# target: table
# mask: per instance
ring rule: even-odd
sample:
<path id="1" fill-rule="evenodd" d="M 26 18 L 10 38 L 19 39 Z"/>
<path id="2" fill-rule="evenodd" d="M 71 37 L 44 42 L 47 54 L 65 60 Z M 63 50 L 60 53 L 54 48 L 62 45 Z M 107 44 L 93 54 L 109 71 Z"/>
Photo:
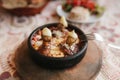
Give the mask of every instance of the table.
<path id="1" fill-rule="evenodd" d="M 23 40 L 28 37 L 32 30 L 41 25 L 48 23 L 57 22 L 59 18 L 58 17 L 55 13 L 57 12 L 55 10 L 57 5 L 59 5 L 59 3 L 55 1 L 51 1 L 44 9 L 41 13 L 34 16 L 28 17 L 22 16 L 24 17 L 19 17 L 11 15 L 5 11 L 4 10 L 0 10 L 0 79 L 3 80 L 19 80 L 17 76 L 19 76 L 15 68 L 15 66 L 11 61 L 11 57 L 9 56 L 8 58 L 8 54 L 9 55 L 12 55 L 18 46 L 19 45 L 20 45 Z M 107 43 L 111 43 L 115 44 L 120 45 L 120 36 L 119 32 L 120 28 L 120 13 L 119 8 L 120 10 L 119 0 L 113 1 L 115 0 L 99 0 L 99 2 L 100 4 L 104 4 L 106 8 L 106 11 L 104 16 L 101 21 L 98 22 L 91 25 L 81 25 L 80 28 L 86 33 L 92 32 L 96 32 L 103 36 L 106 40 L 105 42 L 101 42 L 95 41 L 98 46 L 103 50 L 103 59 L 102 66 L 101 70 L 96 79 L 97 80 L 120 80 L 120 50 L 118 49 L 114 49 L 108 46 L 107 47 Z M 9 62 L 9 66 L 8 64 Z"/>

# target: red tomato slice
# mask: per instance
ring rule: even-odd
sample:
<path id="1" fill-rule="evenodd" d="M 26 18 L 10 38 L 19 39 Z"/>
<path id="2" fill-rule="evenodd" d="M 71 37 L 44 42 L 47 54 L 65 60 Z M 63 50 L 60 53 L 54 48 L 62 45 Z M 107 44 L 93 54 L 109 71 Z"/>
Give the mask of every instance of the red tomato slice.
<path id="1" fill-rule="evenodd" d="M 81 0 L 73 0 L 73 5 L 76 6 L 80 6 L 81 4 Z"/>
<path id="2" fill-rule="evenodd" d="M 81 5 L 85 7 L 89 0 L 81 0 Z"/>
<path id="3" fill-rule="evenodd" d="M 72 0 L 67 0 L 67 4 L 72 4 Z"/>
<path id="4" fill-rule="evenodd" d="M 88 9 L 93 10 L 95 9 L 95 3 L 90 1 L 90 2 L 87 3 L 86 6 Z"/>

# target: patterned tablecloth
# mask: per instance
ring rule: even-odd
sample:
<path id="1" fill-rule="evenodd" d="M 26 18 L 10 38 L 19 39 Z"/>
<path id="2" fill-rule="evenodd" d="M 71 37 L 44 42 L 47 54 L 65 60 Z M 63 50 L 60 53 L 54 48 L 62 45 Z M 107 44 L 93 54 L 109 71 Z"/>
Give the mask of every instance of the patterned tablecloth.
<path id="1" fill-rule="evenodd" d="M 20 79 L 16 76 L 19 76 L 16 71 L 14 63 L 12 63 L 12 57 L 11 57 L 15 50 L 18 46 L 24 39 L 28 37 L 32 30 L 41 25 L 48 23 L 56 22 L 58 21 L 58 17 L 56 14 L 56 6 L 60 4 L 59 3 L 55 1 L 51 1 L 44 9 L 41 13 L 34 16 L 28 17 L 22 16 L 24 17 L 18 17 L 11 15 L 3 10 L 0 10 L 0 80 L 18 80 Z M 83 24 L 79 26 L 85 33 L 96 32 L 103 36 L 105 40 L 105 42 L 100 42 L 96 41 L 96 42 L 103 51 L 103 62 L 101 70 L 99 74 L 96 79 L 97 80 L 120 80 L 120 49 L 118 49 L 112 48 L 106 45 L 109 43 L 120 46 L 120 36 L 119 32 L 120 28 L 120 4 L 119 6 L 120 0 L 99 0 L 98 2 L 106 7 L 106 11 L 105 14 L 99 22 L 93 24 L 85 25 Z"/>

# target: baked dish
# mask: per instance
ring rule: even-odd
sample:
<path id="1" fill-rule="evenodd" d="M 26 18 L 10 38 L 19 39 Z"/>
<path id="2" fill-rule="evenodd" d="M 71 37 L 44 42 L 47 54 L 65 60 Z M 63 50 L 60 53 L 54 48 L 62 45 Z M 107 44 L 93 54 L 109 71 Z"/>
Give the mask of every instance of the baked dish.
<path id="1" fill-rule="evenodd" d="M 31 56 L 34 62 L 35 62 L 43 67 L 45 67 L 55 69 L 61 69 L 71 67 L 75 65 L 79 62 L 81 61 L 84 56 L 86 52 L 87 48 L 87 39 L 85 34 L 78 28 L 70 24 L 68 24 L 65 18 L 66 17 L 61 17 L 59 23 L 53 23 L 44 25 L 39 27 L 32 32 L 28 39 L 28 46 L 30 53 Z"/>
<path id="2" fill-rule="evenodd" d="M 65 19 L 66 18 L 62 17 L 60 22 L 62 22 L 65 24 L 60 24 L 62 23 L 58 24 L 57 28 L 56 26 L 46 27 L 41 30 L 39 30 L 33 35 L 31 43 L 32 43 L 33 48 L 42 54 L 47 56 L 54 57 L 65 57 L 67 56 L 76 54 L 79 50 L 80 42 L 80 37 L 79 39 L 78 33 L 77 33 L 73 30 L 69 29 L 71 28 L 66 28 L 67 26 L 67 22 L 66 24 Z"/>

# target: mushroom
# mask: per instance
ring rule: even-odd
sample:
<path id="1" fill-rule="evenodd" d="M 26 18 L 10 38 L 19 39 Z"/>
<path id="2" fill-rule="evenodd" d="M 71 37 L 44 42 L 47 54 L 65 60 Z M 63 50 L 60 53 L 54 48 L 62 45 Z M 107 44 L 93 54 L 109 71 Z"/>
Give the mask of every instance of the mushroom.
<path id="1" fill-rule="evenodd" d="M 44 41 L 49 42 L 51 41 L 52 35 L 52 34 L 51 30 L 46 27 L 46 29 L 45 27 L 42 31 L 42 37 Z"/>
<path id="2" fill-rule="evenodd" d="M 78 38 L 78 35 L 76 34 L 74 30 L 70 32 L 69 32 L 66 42 L 70 47 L 73 43 L 75 43 Z"/>
<path id="3" fill-rule="evenodd" d="M 61 23 L 57 26 L 62 30 L 66 28 L 67 26 L 68 28 L 68 24 L 64 16 L 63 15 L 60 19 L 59 23 Z"/>
<path id="4" fill-rule="evenodd" d="M 39 52 L 40 50 L 42 54 L 43 53 L 45 55 L 49 54 L 50 52 L 51 45 L 49 44 L 51 44 L 52 34 L 51 30 L 46 27 L 42 30 L 42 35 L 43 41 L 42 48 L 40 48 Z"/>

